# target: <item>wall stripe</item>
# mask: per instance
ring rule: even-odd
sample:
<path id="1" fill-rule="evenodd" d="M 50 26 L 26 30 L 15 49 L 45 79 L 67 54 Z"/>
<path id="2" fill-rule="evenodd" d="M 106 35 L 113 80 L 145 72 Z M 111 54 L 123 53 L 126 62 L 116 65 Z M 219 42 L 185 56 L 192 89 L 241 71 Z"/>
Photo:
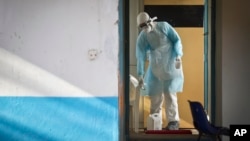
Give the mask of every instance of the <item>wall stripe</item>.
<path id="1" fill-rule="evenodd" d="M 1 106 L 0 107 L 0 139 L 6 141 L 42 141 L 88 141 L 86 140 L 97 141 L 103 140 L 108 141 L 118 141 L 118 110 L 117 97 L 104 97 L 94 98 L 90 97 L 86 98 L 72 98 L 66 97 L 62 98 L 56 97 L 0 97 Z"/>

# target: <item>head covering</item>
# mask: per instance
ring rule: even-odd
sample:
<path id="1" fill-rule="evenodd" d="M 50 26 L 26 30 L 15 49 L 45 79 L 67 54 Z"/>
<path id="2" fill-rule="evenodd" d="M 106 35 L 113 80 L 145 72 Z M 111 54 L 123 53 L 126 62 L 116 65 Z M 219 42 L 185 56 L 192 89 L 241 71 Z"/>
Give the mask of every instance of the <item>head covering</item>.
<path id="1" fill-rule="evenodd" d="M 143 12 L 142 12 L 138 14 L 137 19 L 137 26 L 141 28 L 142 28 L 149 25 L 150 23 L 157 19 L 157 17 L 152 18 L 154 19 L 150 18 L 151 17 L 147 14 L 149 13 Z"/>

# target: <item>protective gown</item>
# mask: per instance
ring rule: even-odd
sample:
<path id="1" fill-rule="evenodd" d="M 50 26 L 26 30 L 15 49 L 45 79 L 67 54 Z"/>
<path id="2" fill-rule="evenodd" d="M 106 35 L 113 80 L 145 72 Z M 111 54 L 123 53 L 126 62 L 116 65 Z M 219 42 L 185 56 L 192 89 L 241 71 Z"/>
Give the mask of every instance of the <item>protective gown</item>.
<path id="1" fill-rule="evenodd" d="M 136 47 L 137 69 L 137 73 L 140 78 L 144 76 L 145 90 L 144 95 L 148 95 L 151 96 L 164 93 L 173 93 L 182 92 L 183 88 L 184 79 L 182 67 L 178 68 L 175 67 L 176 63 L 176 59 L 178 56 L 181 57 L 183 56 L 182 45 L 181 40 L 179 36 L 172 26 L 166 22 L 155 22 L 155 26 L 151 32 L 147 33 L 145 31 L 141 31 L 137 39 Z M 149 55 L 149 64 L 146 73 L 144 72 L 145 62 L 147 59 L 147 52 Z"/>

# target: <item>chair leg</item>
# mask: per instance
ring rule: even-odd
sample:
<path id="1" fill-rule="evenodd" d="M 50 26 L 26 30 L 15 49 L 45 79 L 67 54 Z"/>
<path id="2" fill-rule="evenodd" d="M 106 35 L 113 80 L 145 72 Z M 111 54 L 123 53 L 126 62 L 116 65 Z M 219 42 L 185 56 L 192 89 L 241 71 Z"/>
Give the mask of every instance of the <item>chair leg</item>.
<path id="1" fill-rule="evenodd" d="M 202 134 L 202 132 L 199 132 L 199 135 L 197 141 L 200 141 Z"/>
<path id="2" fill-rule="evenodd" d="M 217 137 L 219 141 L 221 141 L 221 137 L 218 135 Z"/>

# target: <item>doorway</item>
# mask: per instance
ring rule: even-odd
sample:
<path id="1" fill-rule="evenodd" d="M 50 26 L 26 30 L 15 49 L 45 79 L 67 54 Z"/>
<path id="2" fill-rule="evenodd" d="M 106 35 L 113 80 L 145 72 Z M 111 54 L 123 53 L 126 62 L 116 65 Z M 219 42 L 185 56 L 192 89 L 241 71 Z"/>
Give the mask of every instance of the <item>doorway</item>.
<path id="1" fill-rule="evenodd" d="M 186 20 L 182 21 L 185 18 L 175 19 L 178 17 L 190 17 L 190 15 L 183 16 L 176 15 L 172 14 L 172 18 L 166 20 L 167 21 L 172 24 L 180 36 L 182 40 L 183 48 L 184 55 L 182 59 L 183 63 L 184 77 L 184 91 L 178 95 L 179 109 L 181 121 L 180 122 L 180 128 L 193 128 L 192 119 L 190 111 L 187 100 L 194 100 L 199 101 L 206 106 L 208 88 L 207 87 L 207 63 L 205 58 L 207 58 L 207 52 L 206 37 L 204 33 L 205 30 L 203 22 L 205 21 L 205 17 L 203 20 L 204 13 L 203 13 L 205 5 L 204 4 L 204 0 L 190 0 L 186 1 L 166 0 L 129 0 L 129 61 L 129 73 L 137 77 L 136 72 L 136 65 L 135 50 L 136 38 L 139 32 L 139 31 L 136 25 L 136 17 L 139 12 L 144 11 L 148 12 L 151 17 L 157 16 L 160 21 L 161 20 L 165 20 L 165 17 L 160 18 L 163 9 L 172 10 L 172 13 L 181 13 L 181 7 L 184 13 L 191 12 L 188 14 L 194 14 L 193 18 L 200 18 L 200 10 L 202 10 L 202 19 L 194 19 L 192 20 L 189 18 L 190 21 L 185 23 Z M 142 129 L 146 128 L 146 119 L 149 114 L 149 109 L 150 105 L 148 97 L 140 97 L 139 116 L 139 128 Z M 163 111 L 163 123 L 162 127 L 166 127 L 167 122 L 166 116 Z M 166 18 L 171 17 L 171 11 L 168 11 L 170 16 L 166 16 Z M 159 9 L 159 11 L 154 11 L 154 9 Z"/>

